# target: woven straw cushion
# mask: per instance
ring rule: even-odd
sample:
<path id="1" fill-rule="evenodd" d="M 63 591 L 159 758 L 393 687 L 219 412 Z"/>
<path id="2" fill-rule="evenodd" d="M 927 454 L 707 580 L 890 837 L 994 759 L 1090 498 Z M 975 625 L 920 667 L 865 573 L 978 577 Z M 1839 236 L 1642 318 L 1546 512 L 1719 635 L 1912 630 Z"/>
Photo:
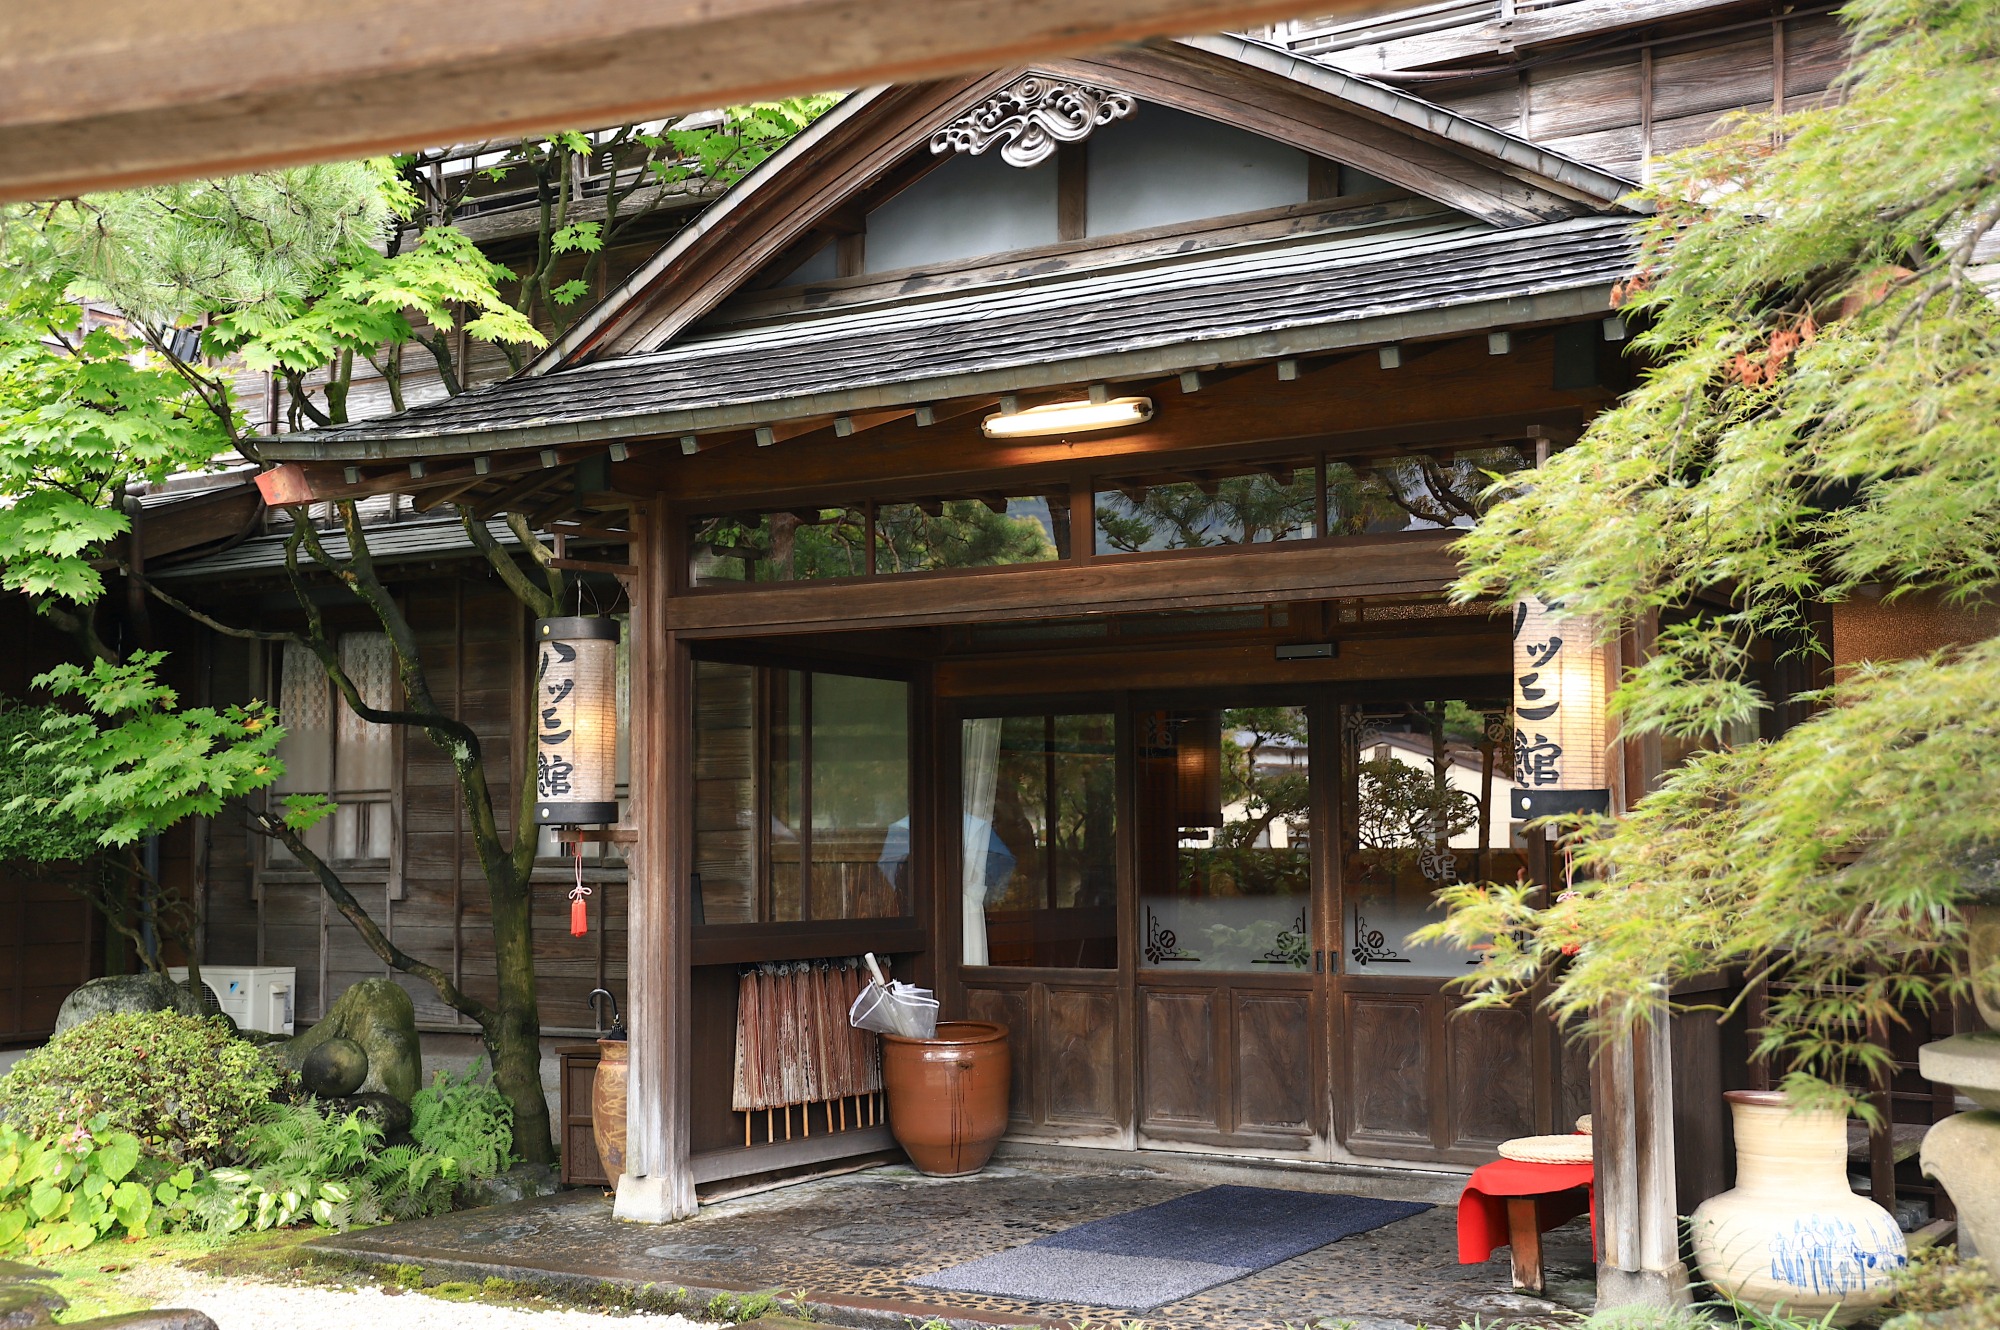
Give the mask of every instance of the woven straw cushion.
<path id="1" fill-rule="evenodd" d="M 1592 1141 L 1589 1135 L 1567 1134 L 1518 1138 L 1502 1143 L 1498 1148 L 1499 1154 L 1504 1158 L 1522 1162 L 1556 1164 L 1588 1163 L 1592 1161 Z"/>
<path id="2" fill-rule="evenodd" d="M 1581 1116 L 1576 1121 L 1575 1130 L 1579 1133 L 1589 1136 L 1592 1132 L 1592 1115 L 1586 1114 Z"/>

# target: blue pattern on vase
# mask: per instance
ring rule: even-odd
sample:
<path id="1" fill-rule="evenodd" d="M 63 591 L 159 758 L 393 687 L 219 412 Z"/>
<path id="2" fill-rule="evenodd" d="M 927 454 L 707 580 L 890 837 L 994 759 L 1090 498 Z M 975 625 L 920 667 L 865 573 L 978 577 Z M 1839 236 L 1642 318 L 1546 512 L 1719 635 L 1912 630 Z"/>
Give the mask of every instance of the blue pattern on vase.
<path id="1" fill-rule="evenodd" d="M 1899 1231 L 1887 1235 L 1874 1226 L 1825 1216 L 1806 1216 L 1795 1221 L 1786 1229 L 1772 1235 L 1769 1246 L 1771 1278 L 1821 1294 L 1845 1294 L 1886 1282 L 1889 1272 L 1908 1264 Z"/>

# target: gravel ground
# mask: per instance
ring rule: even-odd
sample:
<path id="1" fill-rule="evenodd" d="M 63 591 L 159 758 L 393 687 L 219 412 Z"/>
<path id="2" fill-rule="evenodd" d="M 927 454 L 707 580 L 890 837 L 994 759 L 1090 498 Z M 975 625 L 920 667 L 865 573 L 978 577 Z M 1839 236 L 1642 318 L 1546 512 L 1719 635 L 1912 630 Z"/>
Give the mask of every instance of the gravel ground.
<path id="1" fill-rule="evenodd" d="M 415 1293 L 389 1293 L 373 1287 L 349 1290 L 293 1286 L 213 1277 L 178 1269 L 137 1270 L 120 1280 L 121 1287 L 162 1307 L 196 1308 L 208 1314 L 221 1330 L 639 1330 L 707 1330 L 709 1325 L 677 1314 L 618 1316 L 572 1310 L 538 1311 L 452 1302 Z"/>

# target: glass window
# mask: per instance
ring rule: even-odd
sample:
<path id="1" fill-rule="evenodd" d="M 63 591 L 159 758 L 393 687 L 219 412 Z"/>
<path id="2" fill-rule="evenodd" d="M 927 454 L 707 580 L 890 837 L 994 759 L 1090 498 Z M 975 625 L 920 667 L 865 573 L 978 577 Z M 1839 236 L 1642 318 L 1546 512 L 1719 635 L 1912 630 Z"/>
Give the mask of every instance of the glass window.
<path id="1" fill-rule="evenodd" d="M 908 685 L 900 681 L 813 672 L 810 676 L 809 761 L 811 896 L 809 918 L 875 918 L 910 913 L 903 903 L 910 897 L 911 837 L 909 787 Z"/>
<path id="2" fill-rule="evenodd" d="M 1310 775 L 1307 714 L 1299 706 L 1144 712 L 1139 718 L 1141 957 L 1143 967 L 1233 971 L 1305 970 L 1312 961 L 1310 818 Z"/>
<path id="3" fill-rule="evenodd" d="M 1533 464 L 1525 448 L 1507 444 L 1437 455 L 1415 454 L 1366 462 L 1330 461 L 1327 471 L 1327 511 L 1329 535 L 1375 534 L 1471 526 L 1492 502 L 1488 492 L 1497 480 Z"/>
<path id="4" fill-rule="evenodd" d="M 1220 465 L 1164 475 L 1103 479 L 1096 485 L 1095 510 L 1097 552 L 1104 554 L 1148 552 L 1312 538 L 1317 528 L 1317 465 L 1309 458 L 1281 461 Z"/>
<path id="5" fill-rule="evenodd" d="M 1115 722 L 1110 714 L 1091 713 L 970 719 L 962 724 L 962 787 L 963 961 L 969 965 L 1113 968 L 1117 965 Z"/>
<path id="6" fill-rule="evenodd" d="M 694 835 L 700 923 L 717 924 L 908 916 L 913 889 L 910 831 L 908 685 L 900 681 L 699 661 L 695 676 L 695 788 Z"/>
<path id="7" fill-rule="evenodd" d="M 863 576 L 867 570 L 867 527 L 865 510 L 857 506 L 808 508 L 756 514 L 732 514 L 697 518 L 690 523 L 689 578 L 694 586 L 754 582 L 781 582 Z"/>
<path id="8" fill-rule="evenodd" d="M 314 852 L 337 863 L 387 862 L 392 856 L 393 726 L 362 720 L 339 695 L 317 657 L 302 643 L 287 641 L 279 661 L 279 714 L 286 733 L 278 749 L 287 771 L 274 786 L 274 793 L 324 793 L 337 805 L 334 813 L 306 833 L 305 841 Z M 341 668 L 371 707 L 388 708 L 393 700 L 394 659 L 387 635 L 378 631 L 341 634 L 335 644 Z M 273 864 L 295 865 L 297 861 L 281 844 L 270 842 L 269 857 Z"/>
<path id="9" fill-rule="evenodd" d="M 1448 977 L 1479 963 L 1481 953 L 1442 944 L 1412 945 L 1406 940 L 1412 931 L 1441 918 L 1434 893 L 1455 881 L 1512 881 L 1524 863 L 1510 823 L 1511 758 L 1506 749 L 1508 729 L 1504 703 L 1442 702 L 1352 706 L 1343 710 L 1342 734 L 1349 784 L 1343 804 L 1342 852 L 1345 860 L 1345 952 L 1350 972 Z"/>
<path id="10" fill-rule="evenodd" d="M 935 500 L 878 504 L 875 527 L 876 572 L 883 574 L 1044 562 L 1067 557 L 1069 538 L 1069 513 L 1066 494 L 979 500 Z"/>

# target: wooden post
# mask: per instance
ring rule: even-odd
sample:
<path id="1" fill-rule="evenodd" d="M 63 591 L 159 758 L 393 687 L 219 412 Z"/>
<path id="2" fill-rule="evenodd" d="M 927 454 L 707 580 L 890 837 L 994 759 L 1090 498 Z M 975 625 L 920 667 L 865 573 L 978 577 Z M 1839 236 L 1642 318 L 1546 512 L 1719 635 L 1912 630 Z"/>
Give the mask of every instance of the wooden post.
<path id="1" fill-rule="evenodd" d="M 684 797 L 687 730 L 691 720 L 691 669 L 685 645 L 662 628 L 670 586 L 664 505 L 655 503 L 636 514 L 632 562 L 640 569 L 631 593 L 631 817 L 639 837 L 632 850 L 628 913 L 628 1009 L 631 1014 L 627 1166 L 613 1209 L 618 1219 L 661 1224 L 689 1217 L 697 1210 L 690 1159 L 690 916 L 684 846 L 676 833 Z"/>
<path id="2" fill-rule="evenodd" d="M 1664 1011 L 1651 1026 L 1598 1045 L 1593 1076 L 1593 1144 L 1600 1245 L 1597 1308 L 1643 1306 L 1666 1309 L 1686 1306 L 1691 1302 L 1688 1271 L 1680 1256 L 1674 1126 L 1671 1024 Z M 1661 768 L 1657 740 L 1616 739 L 1612 767 L 1612 810 L 1622 814 L 1649 788 Z M 1643 661 L 1658 627 L 1649 619 L 1621 638 L 1613 667 L 1619 675 Z"/>
<path id="3" fill-rule="evenodd" d="M 1664 1018 L 1651 1027 L 1599 1046 L 1593 1082 L 1593 1139 L 1600 1242 L 1597 1307 L 1600 1311 L 1622 1306 L 1683 1307 L 1690 1303 L 1689 1275 L 1679 1251 L 1672 1095 L 1671 1044 L 1668 1023 Z"/>

